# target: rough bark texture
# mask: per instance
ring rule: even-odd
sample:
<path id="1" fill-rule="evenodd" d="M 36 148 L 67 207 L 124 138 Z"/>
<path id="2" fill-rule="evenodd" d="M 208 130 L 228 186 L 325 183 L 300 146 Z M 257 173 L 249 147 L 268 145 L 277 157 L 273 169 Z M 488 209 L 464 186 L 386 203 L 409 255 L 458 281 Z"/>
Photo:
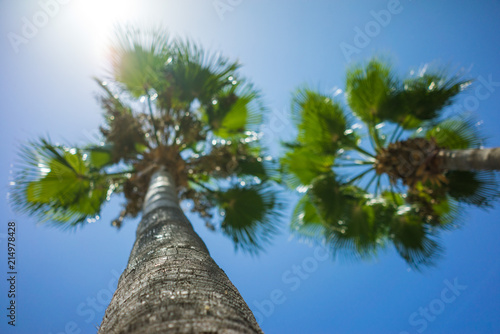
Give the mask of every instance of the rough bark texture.
<path id="1" fill-rule="evenodd" d="M 450 170 L 460 170 L 464 171 L 477 170 L 500 170 L 500 148 L 486 148 L 482 149 L 475 149 L 453 150 L 444 150 L 439 153 L 439 157 L 443 159 L 443 168 Z"/>
<path id="2" fill-rule="evenodd" d="M 262 333 L 253 315 L 244 300 L 225 274 L 212 259 L 204 243 L 195 232 L 179 206 L 170 175 L 161 170 L 153 176 L 145 201 L 143 218 L 138 227 L 136 241 L 131 253 L 128 265 L 119 280 L 118 287 L 106 312 L 98 333 Z"/>

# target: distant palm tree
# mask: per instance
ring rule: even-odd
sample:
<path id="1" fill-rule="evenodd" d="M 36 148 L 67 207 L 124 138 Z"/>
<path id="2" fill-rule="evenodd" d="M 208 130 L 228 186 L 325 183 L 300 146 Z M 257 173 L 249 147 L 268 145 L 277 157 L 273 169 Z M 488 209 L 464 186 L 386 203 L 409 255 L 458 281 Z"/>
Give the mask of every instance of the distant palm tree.
<path id="1" fill-rule="evenodd" d="M 357 258 L 372 257 L 389 243 L 393 244 L 398 252 L 410 266 L 417 269 L 433 264 L 442 251 L 438 238 L 440 230 L 452 228 L 458 219 L 457 212 L 461 203 L 484 207 L 490 206 L 499 195 L 498 184 L 493 171 L 500 169 L 500 148 L 488 149 L 479 148 L 483 140 L 472 119 L 462 115 L 443 116 L 444 108 L 450 105 L 454 97 L 472 83 L 457 76 L 449 77 L 442 71 L 431 72 L 424 70 L 403 80 L 396 77 L 387 62 L 373 58 L 366 66 L 356 65 L 348 70 L 345 91 L 348 109 L 344 107 L 342 101 L 306 88 L 299 89 L 293 97 L 292 112 L 298 131 L 296 141 L 285 144 L 286 152 L 281 160 L 286 183 L 304 194 L 297 205 L 293 216 L 292 227 L 299 234 L 325 241 L 338 253 Z"/>
<path id="2" fill-rule="evenodd" d="M 137 238 L 125 270 L 99 329 L 99 333 L 152 333 L 223 332 L 258 333 L 262 332 L 245 302 L 225 274 L 211 258 L 205 245 L 194 231 L 179 205 L 179 201 L 184 200 L 205 220 L 209 228 L 219 230 L 233 241 L 236 247 L 254 253 L 266 244 L 277 230 L 276 224 L 281 212 L 281 205 L 273 186 L 256 130 L 264 110 L 257 91 L 238 73 L 239 65 L 221 56 L 208 54 L 189 42 L 169 40 L 166 31 L 122 29 L 113 48 L 111 75 L 106 81 L 96 80 L 102 89 L 99 100 L 104 110 L 106 125 L 101 128 L 103 139 L 101 144 L 75 148 L 54 144 L 44 138 L 26 144 L 22 151 L 23 165 L 18 171 L 12 199 L 18 209 L 61 227 L 75 227 L 98 219 L 103 205 L 114 194 L 123 193 L 126 200 L 123 210 L 112 225 L 120 227 L 125 217 L 135 217 L 142 212 L 142 219 L 137 230 Z M 221 217 L 216 224 L 214 214 Z"/>

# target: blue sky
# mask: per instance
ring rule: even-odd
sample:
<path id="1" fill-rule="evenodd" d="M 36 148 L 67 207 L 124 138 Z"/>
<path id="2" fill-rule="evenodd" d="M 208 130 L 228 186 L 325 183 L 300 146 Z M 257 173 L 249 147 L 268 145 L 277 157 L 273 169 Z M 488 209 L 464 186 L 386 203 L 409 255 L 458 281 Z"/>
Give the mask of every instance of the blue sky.
<path id="1" fill-rule="evenodd" d="M 402 74 L 429 62 L 467 70 L 469 77 L 479 79 L 457 101 L 457 107 L 472 110 L 482 121 L 481 130 L 489 139 L 486 146 L 500 146 L 500 74 L 499 59 L 500 1 L 348 1 L 273 1 L 253 0 L 187 1 L 69 0 L 57 2 L 28 0 L 24 1 L 1 0 L 0 5 L 0 88 L 0 141 L 2 157 L 0 161 L 1 198 L 0 205 L 0 287 L 0 333 L 93 333 L 116 286 L 116 276 L 125 267 L 133 242 L 137 221 L 128 221 L 120 232 L 109 225 L 119 210 L 120 198 L 107 203 L 99 221 L 73 233 L 37 225 L 35 220 L 12 211 L 6 200 L 12 170 L 16 163 L 16 147 L 27 139 L 49 134 L 53 140 L 70 144 L 94 142 L 101 119 L 101 112 L 94 98 L 97 88 L 90 76 L 105 74 L 105 39 L 115 21 L 166 25 L 174 36 L 188 36 L 211 50 L 241 61 L 243 71 L 262 91 L 271 113 L 265 132 L 267 141 L 292 137 L 287 116 L 291 92 L 304 83 L 328 92 L 344 86 L 345 69 L 351 61 L 365 60 L 374 54 L 389 54 Z M 391 248 L 383 252 L 375 262 L 350 263 L 324 258 L 323 249 L 291 239 L 285 221 L 282 233 L 266 253 L 257 258 L 235 252 L 230 241 L 207 230 L 199 219 L 190 217 L 195 228 L 206 243 L 212 255 L 238 288 L 267 333 L 500 333 L 500 282 L 499 209 L 486 210 L 466 209 L 461 229 L 443 234 L 442 240 L 447 252 L 437 267 L 421 273 L 412 272 Z M 15 221 L 17 225 L 18 295 L 16 328 L 7 325 L 6 242 L 7 221 Z M 27 21 L 38 20 L 37 31 L 23 28 Z M 43 7 L 52 15 L 42 15 Z"/>

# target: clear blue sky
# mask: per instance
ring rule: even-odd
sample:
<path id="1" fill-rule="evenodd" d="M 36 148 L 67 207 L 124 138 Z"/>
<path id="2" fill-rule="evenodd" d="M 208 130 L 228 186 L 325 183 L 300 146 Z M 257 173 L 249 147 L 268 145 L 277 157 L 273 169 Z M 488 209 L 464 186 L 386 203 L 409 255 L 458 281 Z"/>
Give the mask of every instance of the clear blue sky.
<path id="1" fill-rule="evenodd" d="M 272 125 L 267 125 L 266 138 L 271 141 L 291 137 L 287 115 L 291 92 L 304 82 L 327 91 L 344 85 L 344 73 L 349 60 L 364 60 L 376 53 L 391 54 L 401 72 L 434 60 L 454 68 L 465 67 L 472 78 L 482 78 L 458 100 L 458 106 L 468 106 L 482 120 L 481 131 L 490 138 L 487 146 L 500 146 L 500 39 L 500 1 L 372 1 L 274 1 L 252 0 L 190 1 L 67 0 L 58 7 L 45 6 L 52 15 L 45 20 L 40 11 L 49 0 L 1 1 L 0 6 L 0 128 L 0 190 L 0 333 L 94 333 L 116 284 L 115 273 L 120 273 L 126 264 L 133 242 L 137 221 L 128 221 L 119 233 L 109 224 L 119 211 L 120 199 L 107 203 L 99 221 L 75 232 L 65 232 L 36 224 L 34 219 L 12 212 L 6 200 L 12 167 L 16 162 L 16 146 L 27 139 L 48 134 L 56 141 L 78 144 L 96 140 L 95 135 L 101 120 L 101 112 L 93 96 L 97 89 L 90 76 L 104 74 L 105 64 L 102 46 L 114 20 L 165 25 L 176 36 L 188 36 L 210 49 L 240 60 L 244 66 L 242 70 L 264 93 L 265 100 L 274 115 Z M 199 219 L 192 218 L 192 222 L 218 263 L 226 272 L 257 316 L 265 333 L 500 333 L 500 234 L 499 209 L 483 211 L 468 208 L 464 213 L 464 226 L 459 230 L 442 234 L 447 253 L 437 267 L 421 273 L 411 272 L 391 248 L 376 261 L 367 263 L 344 263 L 323 257 L 322 250 L 291 239 L 286 227 L 266 253 L 257 258 L 234 252 L 230 241 L 207 230 Z M 8 220 L 17 222 L 18 296 L 16 329 L 7 326 L 6 238 Z M 40 26 L 37 31 L 23 28 L 25 18 L 32 23 L 34 16 Z M 364 40 L 357 31 L 367 31 L 371 36 Z M 390 16 L 379 13 L 389 9 Z"/>

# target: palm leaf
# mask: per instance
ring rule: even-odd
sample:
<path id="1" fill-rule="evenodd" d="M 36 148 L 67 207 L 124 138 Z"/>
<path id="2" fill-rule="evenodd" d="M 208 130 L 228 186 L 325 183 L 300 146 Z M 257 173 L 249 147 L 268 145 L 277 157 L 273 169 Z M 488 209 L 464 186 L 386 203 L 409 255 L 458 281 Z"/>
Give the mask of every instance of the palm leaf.
<path id="1" fill-rule="evenodd" d="M 294 95 L 292 102 L 292 114 L 298 125 L 299 135 L 298 133 L 297 141 L 309 149 L 320 154 L 328 154 L 333 155 L 341 148 L 348 149 L 355 146 L 359 138 L 353 131 L 347 131 L 350 125 L 346 118 L 345 113 L 341 106 L 325 95 L 320 94 L 305 88 L 297 91 Z"/>
<path id="2" fill-rule="evenodd" d="M 16 174 L 16 183 L 12 192 L 12 199 L 16 209 L 37 216 L 43 222 L 61 223 L 61 227 L 75 226 L 99 215 L 101 207 L 114 188 L 110 179 L 103 173 L 96 173 L 100 168 L 84 156 L 81 150 L 68 148 L 51 144 L 47 139 L 41 139 L 37 142 L 30 142 L 22 148 L 20 156 L 23 162 Z"/>
<path id="3" fill-rule="evenodd" d="M 171 56 L 171 45 L 168 32 L 162 29 L 154 29 L 146 30 L 134 29 L 130 27 L 124 27 L 116 30 L 116 41 L 112 48 L 111 64 L 114 77 L 116 81 L 123 84 L 132 97 L 137 98 L 146 94 L 152 89 L 162 92 L 166 85 L 163 73 L 163 69 Z"/>
<path id="4" fill-rule="evenodd" d="M 210 54 L 205 52 L 198 46 L 187 41 L 177 41 L 175 54 L 166 67 L 165 70 L 166 75 L 172 79 L 172 86 L 175 92 L 174 95 L 178 100 L 189 105 L 195 98 L 203 105 L 210 105 L 224 89 L 238 83 L 235 82 L 236 72 L 240 65 L 236 62 L 232 62 L 218 54 Z"/>
<path id="5" fill-rule="evenodd" d="M 304 237 L 309 238 L 323 238 L 325 226 L 324 228 L 323 222 L 321 218 L 318 214 L 317 210 L 313 203 L 312 203 L 309 195 L 305 193 L 305 195 L 301 197 L 296 206 L 293 213 L 291 222 L 290 227 L 292 231 Z"/>
<path id="6" fill-rule="evenodd" d="M 476 148 L 480 146 L 484 139 L 480 134 L 472 119 L 460 118 L 455 117 L 455 118 L 446 119 L 428 130 L 425 135 L 428 139 L 434 139 L 439 146 L 446 149 L 459 149 Z"/>
<path id="7" fill-rule="evenodd" d="M 383 105 L 395 87 L 395 81 L 391 72 L 392 71 L 388 63 L 382 61 L 374 58 L 364 67 L 361 65 L 356 65 L 348 69 L 346 76 L 346 91 L 348 104 L 354 114 L 367 124 L 376 124 L 380 122 L 380 112 Z"/>
<path id="8" fill-rule="evenodd" d="M 498 200 L 500 196 L 499 185 L 497 178 L 494 172 L 490 171 L 450 171 L 445 174 L 448 181 L 447 190 L 449 195 L 459 202 L 480 207 L 491 207 L 494 201 Z"/>
<path id="9" fill-rule="evenodd" d="M 263 248 L 264 245 L 270 242 L 274 234 L 278 232 L 278 223 L 282 216 L 278 194 L 276 190 L 270 185 L 266 184 L 254 185 L 243 187 L 238 185 L 223 191 L 217 192 L 216 197 L 223 219 L 221 225 L 221 229 L 224 234 L 232 239 L 236 249 L 241 249 L 251 253 L 255 253 Z"/>
<path id="10" fill-rule="evenodd" d="M 314 180 L 308 192 L 312 202 L 316 208 L 320 217 L 322 218 L 325 228 L 325 239 L 332 247 L 335 253 L 340 254 L 346 257 L 360 258 L 367 258 L 375 255 L 378 248 L 382 246 L 380 242 L 383 236 L 383 222 L 377 214 L 379 208 L 371 205 L 367 205 L 368 199 L 364 191 L 354 186 L 339 183 L 333 173 L 329 173 L 321 176 Z"/>
<path id="11" fill-rule="evenodd" d="M 260 94 L 249 85 L 246 85 L 241 81 L 234 85 L 227 91 L 221 92 L 205 110 L 206 121 L 210 126 L 216 136 L 227 139 L 234 139 L 235 136 L 241 136 L 245 131 L 252 130 L 257 130 L 256 126 L 260 124 L 262 120 L 262 115 L 264 108 L 259 100 Z"/>
<path id="12" fill-rule="evenodd" d="M 430 230 L 429 227 L 422 223 L 418 215 L 411 211 L 403 210 L 399 210 L 400 214 L 393 219 L 390 229 L 390 237 L 397 251 L 412 269 L 421 270 L 423 267 L 435 265 L 436 261 L 443 253 L 443 249 L 435 233 Z"/>
<path id="13" fill-rule="evenodd" d="M 101 146 L 90 145 L 81 150 L 84 153 L 83 158 L 88 160 L 88 164 L 95 169 L 101 169 L 112 164 L 112 149 L 111 145 Z"/>
<path id="14" fill-rule="evenodd" d="M 317 177 L 322 174 L 330 171 L 333 166 L 334 157 L 329 155 L 319 155 L 305 148 L 299 146 L 286 153 L 286 155 L 280 160 L 285 174 L 285 181 L 289 186 L 290 188 L 294 189 L 301 185 L 307 186 Z"/>
<path id="15" fill-rule="evenodd" d="M 434 73 L 425 73 L 420 76 L 408 79 L 404 81 L 403 89 L 399 92 L 402 105 L 400 106 L 402 115 L 412 115 L 422 121 L 435 119 L 439 117 L 442 110 L 453 102 L 453 98 L 462 91 L 463 87 L 467 86 L 471 82 L 457 77 L 447 78 L 447 74 L 443 71 Z"/>

